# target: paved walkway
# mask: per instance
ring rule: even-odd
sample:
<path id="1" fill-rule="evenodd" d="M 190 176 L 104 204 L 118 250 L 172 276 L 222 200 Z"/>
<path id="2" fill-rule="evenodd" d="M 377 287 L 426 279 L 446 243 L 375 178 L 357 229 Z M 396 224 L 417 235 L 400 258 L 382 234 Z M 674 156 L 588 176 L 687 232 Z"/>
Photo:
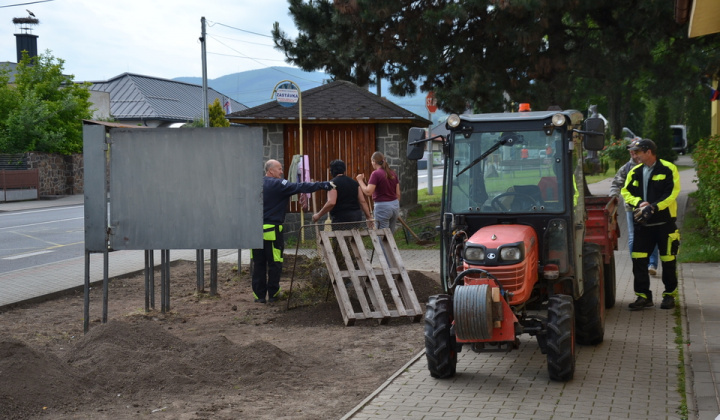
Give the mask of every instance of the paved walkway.
<path id="1" fill-rule="evenodd" d="M 567 383 L 552 382 L 547 379 L 546 359 L 533 339 L 522 336 L 520 350 L 504 353 L 474 353 L 465 346 L 459 356 L 456 376 L 448 380 L 437 380 L 429 376 L 423 351 L 419 353 L 369 397 L 343 418 L 348 419 L 542 419 L 679 419 L 678 366 L 679 349 L 675 342 L 673 312 L 655 308 L 637 312 L 627 311 L 627 305 L 633 301 L 631 266 L 625 234 L 624 217 L 619 217 L 623 234 L 616 255 L 617 305 L 607 313 L 605 339 L 599 346 L 578 346 L 575 379 Z M 720 264 L 682 264 L 679 269 L 683 330 L 687 344 L 683 346 L 686 369 L 687 401 L 690 419 L 713 420 L 720 412 L 720 288 L 717 283 Z M 83 285 L 84 257 L 0 275 L 0 307 Z M 144 269 L 143 251 L 118 251 L 109 254 L 110 277 Z M 0 212 L 83 203 L 82 195 L 59 199 L 17 203 L 0 203 Z M 685 208 L 688 193 L 695 189 L 694 171 L 682 171 L 683 195 L 679 202 L 680 210 Z M 91 259 L 91 281 L 102 280 L 102 257 L 94 253 Z M 219 260 L 237 263 L 237 250 L 219 250 Z M 195 251 L 171 251 L 171 259 L 195 260 Z M 591 185 L 592 193 L 603 194 L 609 187 L 609 180 Z M 662 286 L 659 277 L 653 279 L 653 296 L 661 296 Z M 436 256 L 410 259 L 436 263 Z M 244 251 L 243 262 L 249 257 Z"/>
<path id="2" fill-rule="evenodd" d="M 682 419 L 678 409 L 682 400 L 678 390 L 678 363 L 680 351 L 675 343 L 675 319 L 672 311 L 661 310 L 657 301 L 655 308 L 631 313 L 626 306 L 635 299 L 632 287 L 632 266 L 628 251 L 625 218 L 620 216 L 622 235 L 616 256 L 617 302 L 615 307 L 607 312 L 605 338 L 599 346 L 578 346 L 575 378 L 567 383 L 553 382 L 547 379 L 546 360 L 534 339 L 522 336 L 520 350 L 507 353 L 474 353 L 465 346 L 459 355 L 456 377 L 440 381 L 429 376 L 423 351 L 398 371 L 378 390 L 346 415 L 344 419 L 620 419 Z M 690 419 L 713 420 L 720 414 L 720 290 L 717 281 L 720 264 L 683 264 L 679 269 L 683 332 L 687 344 L 683 346 L 686 374 L 686 396 Z M 696 189 L 693 170 L 681 172 L 682 192 L 679 207 L 684 214 L 688 193 Z M 593 194 L 607 194 L 610 184 L 609 180 L 591 185 Z M 661 297 L 662 285 L 659 277 L 653 277 L 653 294 Z M 692 165 L 681 160 L 680 165 Z"/>

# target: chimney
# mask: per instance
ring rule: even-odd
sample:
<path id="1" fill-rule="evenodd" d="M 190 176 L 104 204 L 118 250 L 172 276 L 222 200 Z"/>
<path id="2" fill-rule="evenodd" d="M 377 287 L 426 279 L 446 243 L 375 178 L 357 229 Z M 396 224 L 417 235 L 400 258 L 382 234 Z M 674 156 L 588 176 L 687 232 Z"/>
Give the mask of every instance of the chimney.
<path id="1" fill-rule="evenodd" d="M 25 50 L 30 58 L 38 56 L 37 49 L 37 40 L 38 36 L 32 34 L 32 26 L 39 24 L 39 20 L 28 10 L 29 15 L 31 16 L 19 18 L 13 18 L 13 23 L 19 28 L 20 32 L 15 34 L 16 40 L 17 62 L 19 63 L 22 58 L 22 52 Z"/>

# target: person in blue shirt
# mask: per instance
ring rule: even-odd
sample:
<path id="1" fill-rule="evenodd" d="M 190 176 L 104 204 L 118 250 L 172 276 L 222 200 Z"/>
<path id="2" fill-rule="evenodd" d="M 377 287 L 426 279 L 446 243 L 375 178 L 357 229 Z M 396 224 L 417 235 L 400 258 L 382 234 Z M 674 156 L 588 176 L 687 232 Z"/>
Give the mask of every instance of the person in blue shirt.
<path id="1" fill-rule="evenodd" d="M 251 256 L 253 260 L 252 285 L 254 301 L 258 303 L 274 302 L 278 299 L 280 288 L 280 277 L 282 273 L 283 254 L 284 248 L 283 225 L 290 198 L 294 195 L 300 193 L 310 193 L 320 190 L 332 190 L 335 186 L 330 182 L 308 182 L 292 183 L 283 178 L 283 170 L 282 165 L 279 161 L 270 159 L 265 163 L 265 175 L 263 179 L 263 235 L 264 245 L 262 249 L 253 249 Z"/>

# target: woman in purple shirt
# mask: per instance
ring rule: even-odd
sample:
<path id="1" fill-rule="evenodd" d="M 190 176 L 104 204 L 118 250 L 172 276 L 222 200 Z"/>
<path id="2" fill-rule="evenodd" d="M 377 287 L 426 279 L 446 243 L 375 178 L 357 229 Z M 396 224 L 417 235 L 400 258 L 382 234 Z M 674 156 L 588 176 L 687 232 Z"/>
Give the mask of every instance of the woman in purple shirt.
<path id="1" fill-rule="evenodd" d="M 375 152 L 371 158 L 371 163 L 374 169 L 366 185 L 363 174 L 358 174 L 356 178 L 363 193 L 368 196 L 372 196 L 374 203 L 374 218 L 377 223 L 377 227 L 381 229 L 389 227 L 394 233 L 399 215 L 400 186 L 398 178 L 395 172 L 391 170 L 383 154 L 379 152 Z"/>

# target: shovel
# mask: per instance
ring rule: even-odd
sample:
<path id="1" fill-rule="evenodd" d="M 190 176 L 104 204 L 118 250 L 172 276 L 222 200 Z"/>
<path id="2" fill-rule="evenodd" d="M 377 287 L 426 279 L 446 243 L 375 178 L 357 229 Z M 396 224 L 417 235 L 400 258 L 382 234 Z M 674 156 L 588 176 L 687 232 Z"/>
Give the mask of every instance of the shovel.
<path id="1" fill-rule="evenodd" d="M 402 217 L 398 216 L 398 219 L 403 226 L 407 229 L 416 240 L 417 245 L 425 245 L 434 243 L 433 241 L 425 240 L 424 240 L 417 236 L 413 230 L 410 227 L 403 219 Z"/>

